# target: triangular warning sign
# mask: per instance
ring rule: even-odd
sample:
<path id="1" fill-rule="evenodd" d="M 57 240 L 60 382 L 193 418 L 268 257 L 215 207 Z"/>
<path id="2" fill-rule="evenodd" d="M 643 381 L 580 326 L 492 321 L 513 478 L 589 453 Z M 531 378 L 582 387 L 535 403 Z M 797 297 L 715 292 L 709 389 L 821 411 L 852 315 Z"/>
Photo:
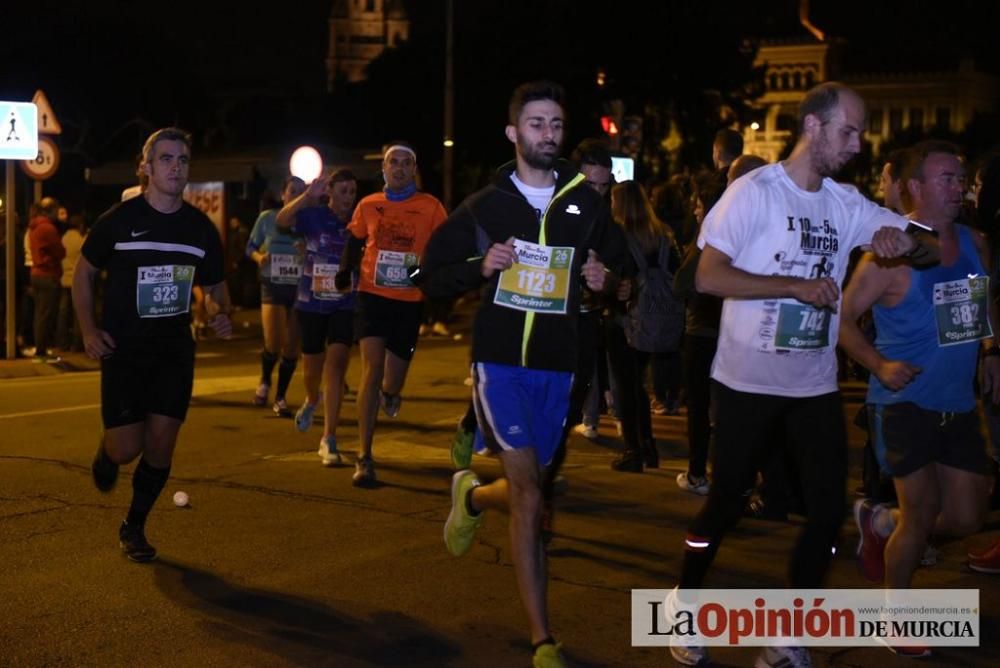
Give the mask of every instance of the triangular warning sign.
<path id="1" fill-rule="evenodd" d="M 37 106 L 38 112 L 38 134 L 59 135 L 62 131 L 61 126 L 46 96 L 40 88 L 34 95 L 32 102 Z"/>
<path id="2" fill-rule="evenodd" d="M 31 126 L 26 125 L 18 107 L 9 105 L 4 115 L 0 129 L 0 146 L 10 149 L 16 149 L 20 148 L 29 149 L 37 146 L 37 137 L 32 136 Z"/>

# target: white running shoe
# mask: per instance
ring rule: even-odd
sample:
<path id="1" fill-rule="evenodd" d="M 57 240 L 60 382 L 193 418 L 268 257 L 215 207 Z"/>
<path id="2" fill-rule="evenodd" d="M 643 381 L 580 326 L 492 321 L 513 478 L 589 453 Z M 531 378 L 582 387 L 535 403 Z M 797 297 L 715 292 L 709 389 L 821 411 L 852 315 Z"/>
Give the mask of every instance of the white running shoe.
<path id="1" fill-rule="evenodd" d="M 324 436 L 321 440 L 317 454 L 321 457 L 323 467 L 330 467 L 341 466 L 343 463 L 343 459 L 338 450 L 335 437 L 331 436 Z"/>
<path id="2" fill-rule="evenodd" d="M 260 383 L 253 397 L 253 405 L 258 406 L 263 406 L 267 405 L 270 386 L 265 383 Z"/>
<path id="3" fill-rule="evenodd" d="M 706 477 L 691 477 L 687 471 L 677 475 L 676 481 L 679 488 L 684 491 L 701 496 L 707 495 L 710 490 L 710 484 Z"/>
<path id="4" fill-rule="evenodd" d="M 707 648 L 703 646 L 691 645 L 686 645 L 681 637 L 671 634 L 670 641 L 670 653 L 674 661 L 684 666 L 697 666 L 708 665 L 709 658 Z M 665 599 L 665 614 L 668 621 L 676 619 L 677 613 L 688 608 L 693 615 L 696 611 L 693 606 L 684 603 L 678 599 L 678 589 L 676 586 Z"/>

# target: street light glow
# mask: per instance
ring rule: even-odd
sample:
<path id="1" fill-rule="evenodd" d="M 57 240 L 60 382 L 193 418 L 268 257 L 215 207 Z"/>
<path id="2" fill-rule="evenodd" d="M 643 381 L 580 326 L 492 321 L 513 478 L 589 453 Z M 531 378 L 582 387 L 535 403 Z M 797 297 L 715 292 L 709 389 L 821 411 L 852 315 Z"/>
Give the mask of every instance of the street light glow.
<path id="1" fill-rule="evenodd" d="M 454 142 L 453 140 L 449 138 L 450 139 L 445 139 L 443 142 L 444 147 L 450 148 L 454 146 Z"/>
<path id="2" fill-rule="evenodd" d="M 759 130 L 760 128 L 760 124 L 755 121 L 750 124 L 751 129 L 755 131 Z"/>
<path id="3" fill-rule="evenodd" d="M 323 167 L 323 161 L 318 151 L 314 148 L 310 146 L 303 146 L 296 149 L 292 155 L 289 164 L 291 174 L 301 179 L 308 184 L 316 179 L 321 175 Z"/>

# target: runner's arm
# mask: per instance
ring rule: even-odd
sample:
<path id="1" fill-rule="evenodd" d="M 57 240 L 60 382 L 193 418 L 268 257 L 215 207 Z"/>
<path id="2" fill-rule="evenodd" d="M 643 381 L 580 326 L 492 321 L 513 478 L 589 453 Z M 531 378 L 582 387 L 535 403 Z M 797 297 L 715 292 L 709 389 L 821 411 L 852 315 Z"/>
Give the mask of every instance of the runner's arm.
<path id="1" fill-rule="evenodd" d="M 880 353 L 864 334 L 858 325 L 858 319 L 886 294 L 897 271 L 908 271 L 906 264 L 889 267 L 878 264 L 871 253 L 865 253 L 845 289 L 839 331 L 839 344 L 847 354 L 868 369 L 884 386 L 894 391 L 900 390 L 913 379 L 920 370 L 917 366 L 904 361 L 889 360 Z"/>
<path id="2" fill-rule="evenodd" d="M 482 239 L 477 238 L 476 220 L 466 207 L 460 206 L 445 222 L 434 230 L 425 248 L 421 259 L 419 287 L 429 297 L 447 297 L 456 296 L 481 287 L 486 280 L 494 280 L 492 271 L 489 278 L 483 275 L 486 260 L 494 246 L 506 244 L 494 243 L 484 235 Z"/>
<path id="3" fill-rule="evenodd" d="M 115 348 L 115 343 L 110 334 L 98 328 L 94 317 L 94 279 L 100 270 L 93 266 L 82 253 L 76 265 L 71 292 L 74 308 L 80 325 L 86 353 L 92 358 L 97 359 L 112 354 Z"/>
<path id="4" fill-rule="evenodd" d="M 828 307 L 836 311 L 840 293 L 838 286 L 831 278 L 809 279 L 786 276 L 766 276 L 749 273 L 732 265 L 732 258 L 709 244 L 704 245 L 695 276 L 695 288 L 699 293 L 742 299 L 793 298 L 818 308 Z"/>
<path id="5" fill-rule="evenodd" d="M 328 194 L 329 186 L 325 179 L 317 178 L 301 194 L 283 206 L 277 214 L 275 220 L 278 227 L 288 229 L 294 225 L 298 211 L 306 207 L 319 205 L 321 196 Z"/>
<path id="6" fill-rule="evenodd" d="M 202 286 L 205 297 L 205 308 L 210 317 L 208 324 L 221 338 L 229 338 L 232 333 L 232 324 L 230 319 L 231 307 L 227 284 L 223 281 L 217 284 Z"/>

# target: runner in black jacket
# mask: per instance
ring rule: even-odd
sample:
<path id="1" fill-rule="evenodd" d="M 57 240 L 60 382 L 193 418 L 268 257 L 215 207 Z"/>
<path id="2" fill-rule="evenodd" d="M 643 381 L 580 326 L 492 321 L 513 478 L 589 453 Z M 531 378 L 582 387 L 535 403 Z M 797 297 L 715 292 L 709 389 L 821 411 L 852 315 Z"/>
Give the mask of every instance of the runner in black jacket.
<path id="1" fill-rule="evenodd" d="M 485 508 L 509 509 L 512 557 L 535 648 L 534 665 L 557 668 L 566 664 L 549 631 L 546 603 L 545 557 L 539 532 L 543 505 L 542 482 L 562 434 L 568 409 L 571 381 L 577 366 L 577 321 L 583 285 L 598 293 L 615 289 L 604 262 L 617 267 L 622 253 L 611 235 L 612 224 L 606 205 L 569 163 L 557 159 L 563 136 L 563 91 L 558 85 L 540 81 L 518 87 L 511 101 L 506 137 L 516 146 L 516 161 L 501 168 L 492 184 L 467 199 L 435 232 L 426 247 L 419 282 L 428 296 L 445 296 L 482 288 L 482 301 L 475 318 L 472 351 L 475 405 L 479 426 L 475 447 L 498 452 L 506 477 L 483 486 L 470 469 L 457 471 L 452 482 L 452 509 L 445 527 L 445 543 L 456 557 L 470 550 Z"/>
<path id="2" fill-rule="evenodd" d="M 475 318 L 472 356 L 473 362 L 490 362 L 530 368 L 576 372 L 576 329 L 566 324 L 578 314 L 583 280 L 570 281 L 566 314 L 535 314 L 495 304 L 494 300 L 500 273 L 486 280 L 481 274 L 481 264 L 486 250 L 494 243 L 502 243 L 511 237 L 537 244 L 573 247 L 575 251 L 570 276 L 580 277 L 582 264 L 587 260 L 589 250 L 593 250 L 608 269 L 621 266 L 623 249 L 603 197 L 584 185 L 584 177 L 568 161 L 558 160 L 555 164 L 556 181 L 555 196 L 544 216 L 544 241 L 537 211 L 518 190 L 511 178 L 516 166 L 513 161 L 500 167 L 491 184 L 467 198 L 432 236 L 421 264 L 422 287 L 429 296 L 452 296 L 480 288 L 484 297 Z"/>

